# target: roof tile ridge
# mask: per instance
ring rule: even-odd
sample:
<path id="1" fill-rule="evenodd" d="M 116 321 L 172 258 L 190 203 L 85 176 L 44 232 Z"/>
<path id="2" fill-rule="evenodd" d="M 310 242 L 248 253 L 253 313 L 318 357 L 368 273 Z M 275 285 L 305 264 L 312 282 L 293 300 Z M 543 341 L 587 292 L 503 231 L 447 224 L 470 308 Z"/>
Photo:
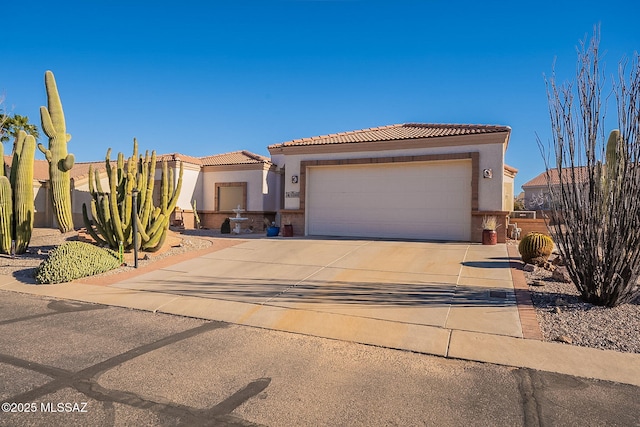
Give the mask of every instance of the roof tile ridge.
<path id="1" fill-rule="evenodd" d="M 252 159 L 260 161 L 264 163 L 271 163 L 271 159 L 261 154 L 250 152 L 252 151 L 242 150 L 243 153 L 247 156 L 252 158 Z"/>
<path id="2" fill-rule="evenodd" d="M 244 155 L 258 161 L 263 162 L 270 162 L 270 160 L 266 157 L 259 154 L 255 153 L 245 150 L 241 150 Z"/>
<path id="3" fill-rule="evenodd" d="M 199 157 L 199 159 L 209 159 L 214 158 L 231 155 L 234 154 L 242 153 L 244 150 L 236 150 L 234 151 L 228 152 L 215 154 Z"/>
<path id="4" fill-rule="evenodd" d="M 393 124 L 391 125 L 386 125 L 377 127 L 373 127 L 356 130 L 337 132 L 323 135 L 308 137 L 300 138 L 289 141 L 286 143 L 294 143 L 306 141 L 312 141 L 344 136 L 350 135 L 354 135 L 367 132 L 383 130 L 402 126 L 402 124 Z"/>

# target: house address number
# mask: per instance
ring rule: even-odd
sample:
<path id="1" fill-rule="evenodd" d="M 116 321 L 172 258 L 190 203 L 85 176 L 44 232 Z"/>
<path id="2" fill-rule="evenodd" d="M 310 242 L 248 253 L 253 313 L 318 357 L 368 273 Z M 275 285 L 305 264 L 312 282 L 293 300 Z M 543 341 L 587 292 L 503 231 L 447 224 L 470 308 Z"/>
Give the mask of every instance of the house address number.
<path id="1" fill-rule="evenodd" d="M 289 192 L 286 192 L 285 195 L 286 198 L 296 198 L 300 196 L 300 192 L 298 191 L 293 191 Z"/>

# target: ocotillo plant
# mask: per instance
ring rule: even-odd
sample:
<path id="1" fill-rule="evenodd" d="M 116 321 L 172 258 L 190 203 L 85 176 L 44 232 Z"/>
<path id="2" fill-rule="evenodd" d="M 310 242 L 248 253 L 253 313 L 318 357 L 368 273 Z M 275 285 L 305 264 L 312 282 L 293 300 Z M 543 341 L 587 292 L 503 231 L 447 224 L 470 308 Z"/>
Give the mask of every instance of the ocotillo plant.
<path id="1" fill-rule="evenodd" d="M 66 133 L 66 125 L 61 102 L 54 76 L 51 71 L 45 71 L 45 83 L 48 101 L 48 107 L 40 107 L 41 121 L 43 130 L 49 138 L 48 150 L 42 144 L 38 144 L 38 148 L 45 156 L 49 164 L 49 172 L 51 189 L 50 191 L 53 208 L 60 231 L 64 233 L 73 230 L 70 184 L 70 176 L 69 172 L 74 163 L 74 155 L 67 152 L 67 144 L 72 135 Z"/>
<path id="2" fill-rule="evenodd" d="M 132 249 L 134 244 L 132 219 L 133 191 L 137 191 L 139 196 L 137 200 L 137 221 L 139 249 L 152 252 L 158 250 L 164 242 L 169 226 L 169 218 L 176 205 L 182 184 L 183 166 L 181 162 L 177 183 L 174 188 L 173 169 L 169 169 L 166 161 L 162 160 L 162 169 L 159 206 L 155 206 L 153 198 L 155 181 L 156 157 L 155 150 L 150 155 L 147 151 L 144 157 L 138 154 L 138 145 L 135 139 L 133 154 L 125 163 L 123 154 L 119 152 L 116 167 L 111 166 L 110 148 L 107 152 L 105 163 L 109 184 L 109 191 L 103 191 L 99 174 L 90 167 L 89 174 L 89 190 L 92 196 L 91 207 L 92 220 L 88 217 L 87 205 L 83 203 L 83 217 L 87 231 L 97 242 L 116 249 L 121 241 L 126 249 Z"/>
<path id="3" fill-rule="evenodd" d="M 575 80 L 559 85 L 554 75 L 547 83 L 552 136 L 548 151 L 554 155 L 545 159 L 547 172 L 553 171 L 558 180 L 546 179 L 551 202 L 549 228 L 572 281 L 583 300 L 596 305 L 612 307 L 640 297 L 640 289 L 637 285 L 640 278 L 640 228 L 637 223 L 640 216 L 640 128 L 638 124 L 638 107 L 640 103 L 640 55 L 636 53 L 630 61 L 622 60 L 619 67 L 619 74 L 610 87 L 601 76 L 599 63 L 602 58 L 599 48 L 599 33 L 597 29 L 592 39 L 582 43 L 578 53 L 578 61 Z M 611 133 L 608 141 L 604 139 L 605 110 L 609 97 L 615 98 L 618 130 Z"/>
<path id="4" fill-rule="evenodd" d="M 17 255 L 26 252 L 30 241 L 33 228 L 34 212 L 33 173 L 34 168 L 35 138 L 21 130 L 15 140 L 13 150 L 13 158 L 9 179 L 4 174 L 4 164 L 0 171 L 0 252 L 10 254 L 12 250 L 11 243 L 15 242 L 14 250 Z M 4 159 L 2 145 L 0 143 L 0 158 Z"/>

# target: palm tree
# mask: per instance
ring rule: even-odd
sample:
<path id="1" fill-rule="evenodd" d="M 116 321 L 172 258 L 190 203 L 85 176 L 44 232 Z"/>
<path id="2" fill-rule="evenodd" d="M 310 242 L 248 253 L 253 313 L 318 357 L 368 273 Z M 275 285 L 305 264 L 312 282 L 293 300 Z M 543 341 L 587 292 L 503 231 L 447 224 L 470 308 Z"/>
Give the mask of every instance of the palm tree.
<path id="1" fill-rule="evenodd" d="M 39 138 L 39 131 L 36 125 L 29 123 L 29 118 L 26 116 L 22 116 L 14 113 L 13 117 L 4 114 L 0 114 L 1 133 L 0 140 L 2 142 L 8 142 L 12 136 L 14 139 L 17 135 L 19 130 L 23 130 L 37 139 Z"/>

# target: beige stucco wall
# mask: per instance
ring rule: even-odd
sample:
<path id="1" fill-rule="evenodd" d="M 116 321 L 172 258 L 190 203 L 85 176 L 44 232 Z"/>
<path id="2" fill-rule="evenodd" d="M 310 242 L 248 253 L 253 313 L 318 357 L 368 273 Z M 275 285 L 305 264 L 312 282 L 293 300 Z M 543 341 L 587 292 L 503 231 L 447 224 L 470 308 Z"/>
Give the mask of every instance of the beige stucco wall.
<path id="1" fill-rule="evenodd" d="M 91 217 L 91 213 L 90 203 L 92 198 L 89 192 L 89 184 L 88 177 L 84 177 L 73 181 L 72 189 L 72 210 L 74 218 L 74 225 L 76 228 L 85 226 L 82 219 L 82 209 L 83 203 L 86 203 L 90 218 Z M 106 172 L 100 172 L 100 181 L 103 191 L 109 191 L 109 181 Z"/>
<path id="2" fill-rule="evenodd" d="M 183 163 L 183 180 L 181 189 L 176 206 L 183 210 L 192 210 L 192 202 L 195 198 L 197 201 L 197 208 L 202 202 L 202 190 L 200 166 L 187 163 Z M 179 171 L 179 167 L 178 165 L 174 171 L 174 176 L 178 177 Z"/>
<path id="3" fill-rule="evenodd" d="M 277 198 L 277 193 L 270 190 L 276 190 L 277 184 L 277 179 L 276 174 L 272 171 L 267 171 L 261 169 L 243 170 L 202 171 L 202 209 L 198 201 L 198 210 L 215 211 L 215 183 L 247 182 L 247 211 L 262 211 L 275 210 Z"/>
<path id="4" fill-rule="evenodd" d="M 511 212 L 514 208 L 514 178 L 506 174 L 505 173 L 504 179 L 503 202 L 503 206 L 502 210 Z"/>

